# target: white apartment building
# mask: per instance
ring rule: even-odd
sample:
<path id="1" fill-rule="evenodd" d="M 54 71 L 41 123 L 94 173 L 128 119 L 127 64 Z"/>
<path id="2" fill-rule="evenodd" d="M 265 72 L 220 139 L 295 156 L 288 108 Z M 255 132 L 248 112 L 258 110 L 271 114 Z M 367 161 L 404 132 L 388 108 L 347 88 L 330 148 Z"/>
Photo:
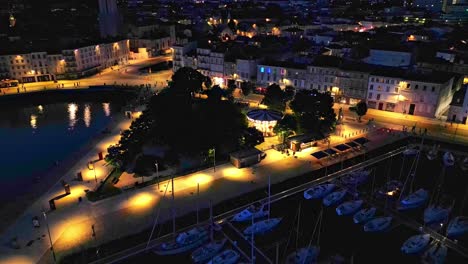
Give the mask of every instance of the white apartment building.
<path id="1" fill-rule="evenodd" d="M 369 76 L 369 84 L 367 96 L 368 107 L 375 109 L 394 112 L 398 112 L 407 114 L 434 118 L 439 118 L 448 108 L 455 91 L 454 81 L 454 77 L 450 75 L 435 74 L 429 75 L 410 75 L 400 74 L 402 75 L 381 73 L 379 74 L 374 73 Z"/>
<path id="2" fill-rule="evenodd" d="M 69 78 L 79 78 L 87 75 L 96 73 L 100 70 L 117 65 L 123 65 L 128 63 L 128 61 L 130 52 L 129 39 L 119 41 L 82 47 L 75 49 L 62 50 L 62 52 L 65 62 L 65 70 L 64 77 Z"/>
<path id="3" fill-rule="evenodd" d="M 197 68 L 196 59 L 196 53 L 195 53 L 197 45 L 197 42 L 193 41 L 194 42 L 190 42 L 182 44 L 176 44 L 172 46 L 173 50 L 173 71 L 175 72 L 179 69 L 183 67 L 190 67 L 195 69 Z"/>
<path id="4" fill-rule="evenodd" d="M 447 120 L 453 122 L 458 122 L 462 124 L 468 124 L 467 122 L 468 112 L 468 85 L 464 85 L 464 87 L 458 91 L 456 93 L 454 96 L 448 112 Z"/>
<path id="5" fill-rule="evenodd" d="M 267 86 L 275 83 L 279 85 L 283 88 L 287 86 L 292 86 L 299 89 L 306 89 L 307 74 L 307 70 L 305 65 L 289 63 L 287 62 L 268 62 L 270 63 L 259 64 L 257 67 L 257 84 L 264 86 Z"/>
<path id="6" fill-rule="evenodd" d="M 61 54 L 47 54 L 47 52 L 35 52 L 0 56 L 0 77 L 3 78 L 15 79 L 22 83 L 48 81 L 64 78 L 77 78 L 94 73 L 104 68 L 127 63 L 129 55 L 129 40 L 122 40 L 116 42 L 94 45 L 73 49 L 63 50 Z"/>
<path id="7" fill-rule="evenodd" d="M 49 81 L 54 79 L 55 71 L 64 69 L 56 62 L 61 60 L 61 55 L 53 56 L 49 55 L 45 52 L 33 52 L 22 54 L 6 55 L 0 56 L 0 77 L 3 78 L 15 79 L 23 83 L 43 81 Z M 57 58 L 57 60 L 50 60 Z"/>

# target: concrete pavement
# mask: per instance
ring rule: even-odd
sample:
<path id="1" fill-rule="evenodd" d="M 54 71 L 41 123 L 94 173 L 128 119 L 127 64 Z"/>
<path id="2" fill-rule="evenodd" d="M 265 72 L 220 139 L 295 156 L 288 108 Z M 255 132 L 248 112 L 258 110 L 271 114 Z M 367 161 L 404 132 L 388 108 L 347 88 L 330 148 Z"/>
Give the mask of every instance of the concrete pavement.
<path id="1" fill-rule="evenodd" d="M 85 89 L 90 86 L 99 85 L 121 85 L 138 86 L 144 84 L 150 84 L 154 87 L 161 88 L 165 86 L 172 75 L 172 69 L 161 71 L 151 74 L 140 74 L 139 69 L 161 62 L 170 60 L 171 56 L 161 56 L 144 60 L 135 60 L 126 65 L 109 68 L 104 70 L 98 74 L 84 78 L 73 80 L 58 80 L 56 84 L 52 81 L 46 82 L 41 82 L 27 83 L 18 87 L 1 89 L 0 96 L 12 94 L 21 94 L 34 92 L 38 92 L 46 90 L 69 89 Z"/>
<path id="2" fill-rule="evenodd" d="M 70 203 L 48 214 L 48 219 L 55 251 L 59 257 L 92 246 L 143 230 L 151 225 L 156 214 L 160 211 L 160 221 L 171 219 L 170 209 L 170 191 L 172 186 L 166 182 L 160 185 L 160 189 L 155 185 L 136 190 L 125 191 L 123 194 L 93 203 L 87 201 Z M 251 168 L 238 169 L 229 164 L 218 166 L 215 173 L 211 168 L 174 179 L 175 206 L 178 215 L 194 210 L 196 199 L 200 199 L 202 207 L 207 207 L 209 198 L 215 203 L 226 199 L 233 198 L 266 185 L 270 174 L 272 183 L 280 182 L 318 168 L 329 163 L 340 162 L 336 159 L 323 162 L 319 162 L 309 154 L 319 149 L 328 148 L 327 144 L 322 144 L 295 154 L 297 158 L 285 155 L 275 150 L 268 150 L 266 158 L 262 163 Z M 20 259 L 35 263 L 39 261 L 49 264 L 52 260 L 50 253 L 48 239 L 43 220 L 41 222 L 41 228 L 37 230 L 32 227 L 31 217 L 40 213 L 41 205 L 48 201 L 53 192 L 49 192 L 40 199 L 11 227 L 2 236 L 3 245 L 13 236 L 18 236 L 21 248 L 17 250 L 5 247 L 0 248 L 0 263 L 9 263 Z M 374 132 L 369 136 L 373 142 L 371 146 L 377 147 L 397 138 Z M 72 195 L 79 195 L 83 191 L 76 183 L 72 187 Z M 345 140 L 337 136 L 332 136 L 332 146 Z M 200 198 L 195 197 L 197 183 L 200 183 Z M 26 246 L 27 242 L 38 238 L 31 246 Z M 83 166 L 90 157 L 86 157 L 81 165 Z M 92 225 L 97 236 L 92 236 Z M 348 153 L 352 156 L 360 153 Z"/>

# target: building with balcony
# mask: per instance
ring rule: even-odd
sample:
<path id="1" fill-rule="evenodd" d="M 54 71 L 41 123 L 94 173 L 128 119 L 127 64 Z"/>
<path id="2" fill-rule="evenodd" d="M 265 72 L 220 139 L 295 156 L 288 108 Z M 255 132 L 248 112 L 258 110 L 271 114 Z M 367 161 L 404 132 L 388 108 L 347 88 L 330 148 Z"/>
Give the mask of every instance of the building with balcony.
<path id="1" fill-rule="evenodd" d="M 434 72 L 430 74 L 414 73 L 407 73 L 399 71 L 384 69 L 380 69 L 370 73 L 369 80 L 367 98 L 367 103 L 369 108 L 387 111 L 434 118 L 439 118 L 447 111 L 453 96 L 459 84 L 456 78 L 453 74 Z"/>

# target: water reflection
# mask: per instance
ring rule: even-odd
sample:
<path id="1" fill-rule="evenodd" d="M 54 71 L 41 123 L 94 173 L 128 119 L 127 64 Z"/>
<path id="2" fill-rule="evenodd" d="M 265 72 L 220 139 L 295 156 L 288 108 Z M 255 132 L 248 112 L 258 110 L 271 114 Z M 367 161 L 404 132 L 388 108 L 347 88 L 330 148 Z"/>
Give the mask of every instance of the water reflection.
<path id="1" fill-rule="evenodd" d="M 33 114 L 31 114 L 30 117 L 30 125 L 32 129 L 36 129 L 37 127 L 37 116 Z"/>
<path id="2" fill-rule="evenodd" d="M 89 127 L 91 122 L 91 114 L 90 105 L 88 104 L 86 104 L 84 109 L 84 113 L 83 115 L 86 128 L 87 127 Z"/>
<path id="3" fill-rule="evenodd" d="M 74 103 L 69 103 L 68 106 L 68 111 L 67 109 L 69 116 L 69 127 L 74 128 L 75 125 L 77 121 L 76 114 L 78 110 L 78 106 Z"/>
<path id="4" fill-rule="evenodd" d="M 110 104 L 108 103 L 102 103 L 104 114 L 105 112 L 105 116 L 110 116 Z"/>
<path id="5" fill-rule="evenodd" d="M 43 114 L 43 107 L 44 106 L 40 105 L 37 107 L 38 109 L 39 114 Z"/>

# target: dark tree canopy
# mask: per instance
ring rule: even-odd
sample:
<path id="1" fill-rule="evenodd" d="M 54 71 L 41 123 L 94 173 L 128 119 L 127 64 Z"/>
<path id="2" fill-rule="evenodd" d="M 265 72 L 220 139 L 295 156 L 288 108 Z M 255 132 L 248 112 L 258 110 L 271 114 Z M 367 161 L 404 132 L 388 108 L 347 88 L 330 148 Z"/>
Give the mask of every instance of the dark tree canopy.
<path id="1" fill-rule="evenodd" d="M 297 121 L 295 116 L 293 115 L 287 114 L 279 121 L 278 122 L 274 129 L 274 132 L 277 134 L 282 134 L 282 133 L 286 134 L 285 137 L 293 133 L 291 132 L 297 131 Z"/>
<path id="2" fill-rule="evenodd" d="M 284 111 L 285 105 L 285 94 L 278 84 L 273 84 L 269 86 L 268 85 L 267 90 L 265 96 L 262 103 L 268 106 L 270 109 L 280 111 Z"/>
<path id="3" fill-rule="evenodd" d="M 242 145 L 246 147 L 254 147 L 264 142 L 264 137 L 262 132 L 258 130 L 254 127 L 250 127 L 245 130 L 244 131 L 242 139 Z"/>
<path id="4" fill-rule="evenodd" d="M 333 99 L 329 93 L 321 93 L 316 90 L 308 91 L 310 90 L 302 90 L 297 92 L 293 100 L 290 104 L 291 109 L 294 111 L 298 121 L 298 130 L 302 133 L 325 131 L 331 131 L 336 121 L 336 115 L 333 109 Z"/>
<path id="5" fill-rule="evenodd" d="M 285 96 L 285 100 L 288 101 L 292 100 L 294 97 L 296 90 L 293 86 L 286 86 L 284 92 Z"/>
<path id="6" fill-rule="evenodd" d="M 365 115 L 366 114 L 368 109 L 367 105 L 365 101 L 361 101 L 352 109 L 356 112 L 357 116 L 358 114 L 359 122 L 361 121 L 361 117 Z"/>
<path id="7" fill-rule="evenodd" d="M 247 96 L 254 90 L 255 86 L 253 83 L 249 82 L 244 82 L 242 83 L 241 84 L 241 89 L 244 96 Z"/>

